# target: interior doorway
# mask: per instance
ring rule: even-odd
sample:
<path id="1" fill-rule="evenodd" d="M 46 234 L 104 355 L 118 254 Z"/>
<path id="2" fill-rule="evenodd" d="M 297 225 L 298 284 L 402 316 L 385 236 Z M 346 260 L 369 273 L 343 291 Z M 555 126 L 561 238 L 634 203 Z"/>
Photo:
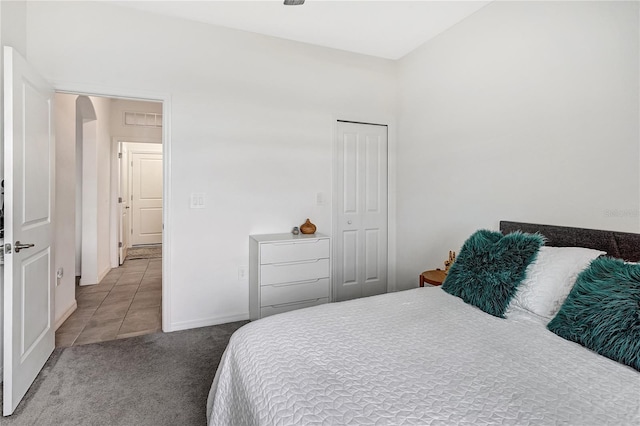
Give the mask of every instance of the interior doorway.
<path id="1" fill-rule="evenodd" d="M 163 102 L 61 93 L 56 93 L 56 122 L 57 156 L 73 157 L 75 163 L 73 169 L 62 166 L 55 171 L 60 181 L 56 194 L 76 199 L 72 209 L 68 205 L 56 206 L 58 232 L 75 234 L 74 244 L 57 244 L 56 251 L 62 260 L 73 264 L 63 269 L 76 272 L 73 282 L 67 277 L 61 277 L 58 287 L 72 287 L 65 290 L 56 288 L 56 304 L 73 306 L 57 325 L 56 346 L 68 346 L 102 341 L 159 331 L 162 327 L 162 269 L 163 187 L 162 128 Z M 143 235 L 151 228 L 155 230 L 153 243 L 161 249 L 152 256 L 138 253 L 132 258 L 129 249 L 135 246 L 132 231 L 133 221 Z M 143 155 L 147 153 L 155 155 L 150 164 Z M 156 202 L 152 205 L 142 205 L 151 198 Z M 141 214 L 131 214 L 134 208 Z M 71 173 L 74 183 L 69 183 Z"/>
<path id="2" fill-rule="evenodd" d="M 163 224 L 162 220 L 163 188 L 163 162 L 162 145 L 154 141 L 150 141 L 146 143 L 125 141 L 115 138 L 114 143 L 116 148 L 117 170 L 114 171 L 119 179 L 116 185 L 118 191 L 116 195 L 118 208 L 116 224 L 117 232 L 117 250 L 118 265 L 122 265 L 132 249 L 132 256 L 138 257 L 145 254 L 161 253 Z"/>
<path id="3" fill-rule="evenodd" d="M 163 161 L 162 146 L 158 144 L 146 144 L 127 142 L 120 142 L 120 174 L 121 180 L 119 200 L 122 200 L 122 213 L 121 228 L 123 246 L 128 248 L 139 246 L 158 245 L 162 243 L 162 165 Z"/>
<path id="4" fill-rule="evenodd" d="M 130 293 L 132 275 L 145 276 L 148 280 L 135 288 L 135 294 L 143 287 L 154 287 L 162 297 L 162 307 L 153 306 L 165 331 L 172 331 L 170 315 L 170 280 L 161 276 L 168 270 L 170 250 L 163 251 L 163 259 L 134 259 L 126 271 L 106 268 L 105 278 L 97 284 L 81 286 L 86 292 L 77 297 L 91 306 L 86 306 L 76 301 L 76 216 L 76 197 L 79 185 L 76 178 L 76 163 L 79 158 L 94 158 L 83 142 L 81 156 L 76 151 L 76 139 L 78 128 L 100 141 L 109 130 L 109 121 L 119 114 L 111 114 L 109 120 L 100 114 L 110 110 L 109 101 L 130 100 L 131 90 L 108 89 L 116 98 L 87 95 L 100 92 L 105 88 L 84 88 L 80 85 L 57 86 L 58 94 L 17 51 L 8 46 L 4 46 L 5 132 L 5 239 L 16 242 L 6 254 L 4 266 L 4 309 L 0 306 L 0 370 L 3 380 L 3 416 L 11 414 L 54 349 L 57 331 L 72 335 L 87 327 L 87 309 L 93 318 L 88 324 L 114 325 L 112 312 L 99 314 L 100 308 L 110 305 L 102 294 L 108 286 L 121 293 Z M 169 201 L 170 161 L 170 133 L 167 125 L 160 128 L 159 133 L 167 158 L 163 158 L 164 183 L 163 204 L 163 246 L 170 247 Z M 108 213 L 116 208 L 108 194 L 113 187 L 106 179 L 82 180 L 82 188 L 95 188 L 107 190 L 89 192 L 97 197 L 99 211 Z M 162 109 L 160 114 L 143 115 L 145 123 L 162 123 L 164 115 L 169 123 L 171 96 L 166 93 L 135 92 L 141 98 L 155 99 Z M 85 93 L 95 108 L 96 120 L 81 114 L 82 119 L 78 121 L 77 106 L 78 92 Z M 96 167 L 108 169 L 111 158 L 104 143 L 95 150 Z M 106 232 L 109 239 L 115 214 L 98 228 L 98 232 Z M 101 244 L 97 255 L 104 259 L 104 252 L 117 267 L 117 257 L 109 256 L 109 246 Z M 145 306 L 150 301 L 140 298 L 125 304 L 125 312 L 134 304 Z M 33 235 L 40 225 L 53 229 Z M 16 193 L 22 194 L 26 188 L 30 198 L 15 198 Z M 74 94 L 65 102 L 58 102 L 64 94 Z M 133 112 L 128 119 L 141 119 L 139 113 Z M 122 322 L 115 320 L 116 329 L 122 331 Z M 116 247 L 117 238 L 113 237 L 111 246 Z M 121 295 L 110 302 L 123 301 Z M 25 316 L 31 308 L 36 313 Z M 25 286 L 29 288 L 28 294 L 23 293 Z"/>

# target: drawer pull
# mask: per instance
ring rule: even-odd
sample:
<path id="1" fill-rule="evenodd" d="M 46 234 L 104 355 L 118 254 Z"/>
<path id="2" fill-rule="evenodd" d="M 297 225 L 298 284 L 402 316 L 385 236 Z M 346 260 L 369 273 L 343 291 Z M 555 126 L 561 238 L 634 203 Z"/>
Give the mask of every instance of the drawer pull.
<path id="1" fill-rule="evenodd" d="M 320 240 L 303 240 L 301 241 L 283 242 L 275 243 L 271 243 L 275 246 L 284 246 L 288 245 L 305 244 L 314 244 L 320 242 Z"/>
<path id="2" fill-rule="evenodd" d="M 273 305 L 270 306 L 273 308 L 281 308 L 281 307 L 297 305 L 310 303 L 318 301 L 322 299 L 323 298 L 315 298 L 317 299 L 312 299 L 301 301 L 294 302 L 281 304 Z"/>
<path id="3" fill-rule="evenodd" d="M 319 261 L 323 259 L 315 259 L 311 260 L 307 260 L 291 262 L 277 263 L 268 264 L 274 267 L 278 267 L 285 266 L 303 264 L 310 264 L 319 262 Z"/>
<path id="4" fill-rule="evenodd" d="M 273 287 L 285 287 L 298 285 L 305 284 L 313 283 L 321 281 L 320 280 L 320 278 L 313 280 L 299 281 L 287 283 L 280 284 L 276 284 L 270 285 Z"/>

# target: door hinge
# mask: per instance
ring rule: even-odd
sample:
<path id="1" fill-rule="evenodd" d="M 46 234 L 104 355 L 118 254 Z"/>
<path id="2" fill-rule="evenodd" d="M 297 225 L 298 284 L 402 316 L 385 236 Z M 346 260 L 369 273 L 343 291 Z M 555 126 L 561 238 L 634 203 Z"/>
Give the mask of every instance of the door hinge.
<path id="1" fill-rule="evenodd" d="M 122 159 L 122 153 L 118 153 L 118 159 Z"/>
<path id="2" fill-rule="evenodd" d="M 123 243 L 121 242 L 119 242 L 118 245 L 119 248 L 122 248 L 123 247 Z"/>
<path id="3" fill-rule="evenodd" d="M 122 197 L 118 197 L 118 203 L 122 203 L 123 201 Z"/>

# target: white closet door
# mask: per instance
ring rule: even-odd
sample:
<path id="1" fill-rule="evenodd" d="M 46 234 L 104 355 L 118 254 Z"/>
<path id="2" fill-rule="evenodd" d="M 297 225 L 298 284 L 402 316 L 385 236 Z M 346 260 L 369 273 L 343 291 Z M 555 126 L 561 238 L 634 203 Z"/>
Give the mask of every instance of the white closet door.
<path id="1" fill-rule="evenodd" d="M 337 173 L 337 234 L 334 241 L 336 247 L 334 263 L 335 271 L 335 299 L 339 301 L 387 292 L 387 207 L 387 162 L 387 126 L 342 122 L 338 122 L 337 129 L 338 142 L 336 155 Z"/>

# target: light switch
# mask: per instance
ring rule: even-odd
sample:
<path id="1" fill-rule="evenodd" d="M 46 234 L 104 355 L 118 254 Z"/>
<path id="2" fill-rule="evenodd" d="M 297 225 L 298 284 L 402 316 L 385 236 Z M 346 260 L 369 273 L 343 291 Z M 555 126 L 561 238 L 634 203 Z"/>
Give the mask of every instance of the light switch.
<path id="1" fill-rule="evenodd" d="M 190 208 L 193 209 L 201 209 L 205 208 L 205 193 L 193 193 L 191 194 L 190 203 Z"/>
<path id="2" fill-rule="evenodd" d="M 325 193 L 321 192 L 318 192 L 316 195 L 316 204 L 320 206 L 325 205 L 326 205 L 326 197 Z"/>

